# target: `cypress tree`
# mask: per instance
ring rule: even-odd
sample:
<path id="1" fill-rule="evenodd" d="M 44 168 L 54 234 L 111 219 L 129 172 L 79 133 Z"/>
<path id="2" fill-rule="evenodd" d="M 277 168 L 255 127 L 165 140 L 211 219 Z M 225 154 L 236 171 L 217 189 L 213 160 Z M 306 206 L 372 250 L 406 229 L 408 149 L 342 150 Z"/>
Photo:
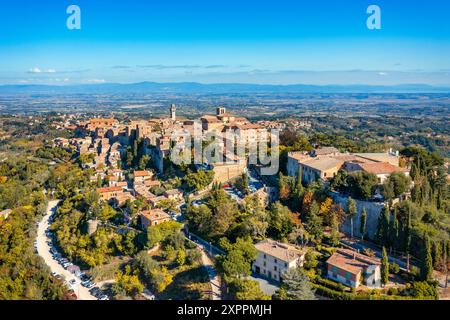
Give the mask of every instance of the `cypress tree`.
<path id="1" fill-rule="evenodd" d="M 135 161 L 137 160 L 138 156 L 138 144 L 137 140 L 134 140 L 133 150 L 133 154 Z"/>
<path id="2" fill-rule="evenodd" d="M 331 223 L 331 241 L 333 246 L 338 246 L 339 244 L 340 237 L 339 234 L 339 224 L 337 214 L 333 215 Z"/>
<path id="3" fill-rule="evenodd" d="M 390 223 L 389 234 L 390 238 L 390 242 L 393 247 L 396 247 L 397 242 L 399 234 L 399 229 L 398 214 L 398 210 L 396 206 L 393 211 L 393 214 Z"/>
<path id="4" fill-rule="evenodd" d="M 410 174 L 411 178 L 415 180 L 418 175 L 418 171 L 417 166 L 415 162 L 413 162 L 411 166 L 411 169 Z"/>
<path id="5" fill-rule="evenodd" d="M 366 231 L 367 219 L 367 215 L 365 207 L 363 207 L 362 210 L 360 220 L 360 228 L 361 240 L 364 240 L 364 238 Z"/>
<path id="6" fill-rule="evenodd" d="M 381 272 L 381 282 L 383 285 L 383 286 L 387 284 L 389 281 L 389 264 L 387 252 L 385 247 L 383 247 L 382 250 Z"/>
<path id="7" fill-rule="evenodd" d="M 302 176 L 302 168 L 300 164 L 299 167 L 297 175 L 297 182 L 296 189 L 297 193 L 299 196 L 303 194 Z"/>
<path id="8" fill-rule="evenodd" d="M 436 241 L 432 243 L 432 258 L 434 263 L 434 267 L 436 267 L 440 260 L 441 262 L 442 260 L 443 254 L 442 250 L 441 243 L 437 241 Z"/>
<path id="9" fill-rule="evenodd" d="M 411 231 L 412 227 L 411 222 L 411 208 L 409 203 L 408 206 L 407 219 L 404 234 L 405 232 L 405 245 L 404 249 L 407 256 L 407 270 L 409 271 L 410 267 L 409 269 L 410 248 L 411 244 Z"/>
<path id="10" fill-rule="evenodd" d="M 433 265 L 431 250 L 430 240 L 428 236 L 425 236 L 424 243 L 425 241 L 425 247 L 423 251 L 422 265 L 421 268 L 421 277 L 423 281 L 427 281 L 431 279 L 432 279 Z"/>
<path id="11" fill-rule="evenodd" d="M 101 188 L 103 183 L 101 175 L 98 175 L 97 178 L 97 187 L 100 188 Z"/>
<path id="12" fill-rule="evenodd" d="M 378 220 L 378 223 L 376 237 L 377 241 L 383 246 L 385 246 L 388 242 L 389 227 L 390 215 L 388 208 L 385 206 L 380 213 Z"/>
<path id="13" fill-rule="evenodd" d="M 347 213 L 350 219 L 351 227 L 351 237 L 353 240 L 353 234 L 354 230 L 353 223 L 353 219 L 354 217 L 357 213 L 356 201 L 350 197 L 348 199 L 348 211 Z"/>

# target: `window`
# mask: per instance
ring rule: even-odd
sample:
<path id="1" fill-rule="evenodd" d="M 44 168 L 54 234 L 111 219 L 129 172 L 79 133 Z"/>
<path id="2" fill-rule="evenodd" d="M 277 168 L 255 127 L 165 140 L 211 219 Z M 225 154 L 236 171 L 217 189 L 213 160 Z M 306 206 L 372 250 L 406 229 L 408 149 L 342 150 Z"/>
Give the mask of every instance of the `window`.
<path id="1" fill-rule="evenodd" d="M 277 266 L 274 266 L 274 271 L 277 271 Z"/>
<path id="2" fill-rule="evenodd" d="M 266 254 L 263 255 L 264 259 L 268 258 L 267 257 Z"/>
<path id="3" fill-rule="evenodd" d="M 274 259 L 274 263 L 278 263 L 277 259 Z"/>
<path id="4" fill-rule="evenodd" d="M 284 264 L 285 266 L 286 269 L 288 266 L 288 264 L 287 263 Z"/>

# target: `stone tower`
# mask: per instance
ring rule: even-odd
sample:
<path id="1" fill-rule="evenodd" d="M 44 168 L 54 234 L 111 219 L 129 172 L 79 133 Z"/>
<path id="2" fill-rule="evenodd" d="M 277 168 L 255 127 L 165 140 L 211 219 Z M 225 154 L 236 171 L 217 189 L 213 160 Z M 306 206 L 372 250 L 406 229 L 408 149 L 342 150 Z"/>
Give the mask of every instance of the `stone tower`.
<path id="1" fill-rule="evenodd" d="M 170 108 L 171 120 L 176 121 L 176 106 L 175 104 L 171 104 Z"/>
<path id="2" fill-rule="evenodd" d="M 226 113 L 226 111 L 225 107 L 218 107 L 217 110 L 217 116 L 218 116 L 222 115 Z"/>

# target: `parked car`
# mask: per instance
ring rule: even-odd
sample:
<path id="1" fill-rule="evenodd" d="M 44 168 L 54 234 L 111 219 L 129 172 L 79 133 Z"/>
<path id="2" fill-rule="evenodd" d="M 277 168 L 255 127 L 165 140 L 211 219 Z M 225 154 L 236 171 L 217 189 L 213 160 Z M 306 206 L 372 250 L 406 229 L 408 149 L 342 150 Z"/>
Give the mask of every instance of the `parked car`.
<path id="1" fill-rule="evenodd" d="M 82 285 L 83 286 L 89 289 L 90 289 L 96 286 L 97 285 L 93 282 L 89 280 L 87 281 L 85 281 L 81 283 Z"/>
<path id="2" fill-rule="evenodd" d="M 101 290 L 97 287 L 94 287 L 90 289 L 89 292 L 94 295 L 95 295 L 96 291 L 97 293 Z"/>
<path id="3" fill-rule="evenodd" d="M 71 279 L 69 282 L 69 284 L 73 286 L 74 285 L 78 282 L 74 279 Z"/>
<path id="4" fill-rule="evenodd" d="M 85 281 L 90 281 L 91 279 L 92 278 L 88 276 L 84 273 L 82 273 L 79 277 L 82 281 L 87 282 Z"/>

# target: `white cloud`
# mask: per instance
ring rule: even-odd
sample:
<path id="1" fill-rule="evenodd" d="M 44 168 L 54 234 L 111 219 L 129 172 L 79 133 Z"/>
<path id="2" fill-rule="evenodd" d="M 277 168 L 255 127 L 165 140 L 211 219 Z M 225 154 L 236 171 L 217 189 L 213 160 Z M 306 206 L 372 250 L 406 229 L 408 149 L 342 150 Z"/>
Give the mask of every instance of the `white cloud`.
<path id="1" fill-rule="evenodd" d="M 92 83 L 103 83 L 107 82 L 103 79 L 90 79 L 88 80 L 87 81 L 87 82 Z"/>
<path id="2" fill-rule="evenodd" d="M 56 73 L 56 70 L 54 69 L 46 69 L 44 70 L 40 68 L 36 67 L 29 69 L 28 73 L 38 74 L 43 73 Z"/>
<path id="3" fill-rule="evenodd" d="M 382 76 L 386 76 L 389 74 L 385 72 L 378 72 L 378 75 Z"/>

